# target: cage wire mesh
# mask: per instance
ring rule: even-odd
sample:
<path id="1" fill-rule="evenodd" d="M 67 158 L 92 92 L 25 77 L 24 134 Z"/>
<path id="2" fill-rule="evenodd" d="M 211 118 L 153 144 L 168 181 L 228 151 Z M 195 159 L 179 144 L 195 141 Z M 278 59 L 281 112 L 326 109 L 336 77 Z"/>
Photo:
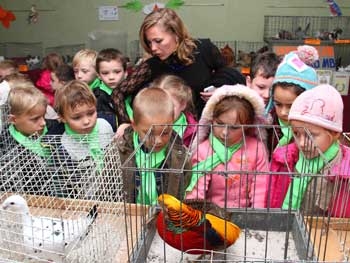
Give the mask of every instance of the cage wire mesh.
<path id="1" fill-rule="evenodd" d="M 157 137 L 168 136 L 168 129 L 163 126 L 164 134 L 154 133 L 158 126 L 153 126 L 122 166 L 123 176 L 134 179 L 134 202 L 137 195 L 148 194 L 146 183 L 140 178 L 147 172 L 153 172 L 157 182 L 157 194 L 161 195 L 169 191 L 168 178 L 178 177 L 185 181 L 187 172 L 205 182 L 193 188 L 192 192 L 186 194 L 186 199 L 180 201 L 180 205 L 177 212 L 166 210 L 162 204 L 145 204 L 140 201 L 136 205 L 140 210 L 136 213 L 132 223 L 127 224 L 129 255 L 128 261 L 133 262 L 301 262 L 348 261 L 350 244 L 348 239 L 349 221 L 345 214 L 349 193 L 349 183 L 345 175 L 349 174 L 348 167 L 342 166 L 337 169 L 331 169 L 333 161 L 329 162 L 316 145 L 309 131 L 301 127 L 299 133 L 303 133 L 303 147 L 300 143 L 286 146 L 279 160 L 283 170 L 272 169 L 272 161 L 276 153 L 275 148 L 280 142 L 281 127 L 277 126 L 245 126 L 241 125 L 220 128 L 234 128 L 242 131 L 242 146 L 231 161 L 235 164 L 220 164 L 220 168 L 208 169 L 188 170 L 187 162 L 202 160 L 212 160 L 210 147 L 214 142 L 210 140 L 200 144 L 197 137 L 193 137 L 191 150 L 187 149 L 181 164 L 175 167 L 172 153 L 180 153 L 176 146 L 181 137 L 174 132 L 169 138 L 164 160 L 153 168 L 145 166 L 136 166 L 136 158 L 143 158 L 139 163 L 152 163 L 152 153 L 157 151 Z M 186 225 L 188 216 L 184 205 L 188 205 L 202 212 L 198 227 L 206 220 L 202 219 L 210 214 L 226 219 L 240 227 L 241 234 L 234 244 L 220 250 L 207 249 L 211 246 L 209 241 L 203 241 L 203 248 L 195 250 L 207 255 L 200 257 L 191 254 L 190 245 L 195 238 L 187 235 L 188 231 L 197 231 Z M 289 206 L 285 209 L 272 207 L 272 198 L 273 178 L 278 180 L 278 188 Z M 306 155 L 305 161 L 313 154 L 320 155 L 319 162 L 302 161 L 302 171 L 295 170 L 289 156 L 300 152 Z M 255 200 L 261 193 L 257 187 L 259 182 L 266 182 L 266 207 L 260 207 Z M 169 234 L 173 220 L 170 224 L 171 213 L 175 213 L 180 223 L 181 232 Z M 286 194 L 287 190 L 303 191 L 298 181 L 306 182 L 302 199 L 291 195 L 288 199 Z M 225 198 L 219 200 L 211 191 L 211 186 L 220 182 L 218 194 Z M 342 192 L 344 200 L 337 205 L 333 202 L 338 192 Z M 187 183 L 183 182 L 178 187 L 180 193 L 184 193 Z M 230 233 L 225 230 L 222 238 L 228 242 Z M 166 215 L 160 221 L 157 213 L 160 209 Z M 299 201 L 299 207 L 290 206 L 294 199 Z M 136 153 L 141 149 L 148 153 L 142 157 Z M 215 210 L 211 210 L 213 201 L 220 206 Z M 177 243 L 168 244 L 176 236 Z M 202 125 L 196 125 L 197 130 L 203 129 Z M 204 239 L 205 231 L 199 233 Z M 216 126 L 210 126 L 210 131 L 214 130 Z M 194 201 L 202 204 L 194 206 Z M 230 202 L 235 197 L 237 202 Z M 180 129 L 174 125 L 169 127 Z M 181 125 L 180 130 L 186 128 Z M 199 154 L 201 158 L 195 156 Z"/>
<path id="2" fill-rule="evenodd" d="M 35 154 L 23 146 L 18 145 L 9 135 L 3 145 L 3 152 L 0 158 L 0 201 L 4 206 L 6 198 L 16 195 L 22 196 L 26 201 L 29 207 L 29 214 L 23 214 L 22 210 L 14 213 L 12 210 L 0 209 L 0 259 L 14 262 L 118 262 L 123 256 L 118 253 L 125 253 L 120 246 L 125 238 L 125 231 L 123 226 L 125 222 L 123 198 L 121 188 L 121 163 L 119 155 L 109 137 L 100 136 L 94 143 L 101 145 L 103 150 L 98 157 L 89 152 L 86 142 L 92 139 L 85 136 L 78 139 L 72 136 L 70 143 L 63 143 L 65 139 L 63 136 L 46 135 L 39 138 L 32 138 L 33 144 L 38 146 L 35 142 L 40 143 L 45 154 Z"/>

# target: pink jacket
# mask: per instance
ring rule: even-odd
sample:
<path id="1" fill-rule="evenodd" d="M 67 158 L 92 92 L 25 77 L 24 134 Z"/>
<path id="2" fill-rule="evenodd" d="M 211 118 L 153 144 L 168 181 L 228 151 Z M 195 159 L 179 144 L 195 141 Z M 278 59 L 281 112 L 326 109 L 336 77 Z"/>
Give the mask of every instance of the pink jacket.
<path id="1" fill-rule="evenodd" d="M 183 144 L 188 147 L 189 147 L 193 140 L 197 130 L 197 125 L 196 127 L 197 122 L 194 117 L 192 113 L 188 112 L 185 112 L 186 119 L 188 124 L 184 132 L 183 137 Z"/>
<path id="2" fill-rule="evenodd" d="M 349 218 L 350 216 L 350 148 L 344 145 L 340 145 L 341 153 L 341 157 L 339 162 L 333 164 L 330 173 L 327 177 L 328 181 L 334 184 L 335 189 L 332 192 L 336 194 L 332 197 L 328 207 L 328 213 L 333 217 L 344 217 Z M 294 167 L 298 159 L 299 151 L 295 143 L 277 148 L 272 157 L 271 167 L 271 171 L 276 171 L 280 172 L 287 171 L 284 159 L 285 158 L 292 172 L 294 171 Z M 271 207 L 281 207 L 290 182 L 290 180 L 287 176 L 277 175 L 271 175 L 271 182 L 270 197 Z"/>
<path id="3" fill-rule="evenodd" d="M 46 69 L 42 71 L 39 78 L 36 82 L 36 85 L 39 90 L 43 92 L 43 93 L 47 98 L 50 105 L 53 106 L 54 102 L 54 92 L 51 85 L 51 72 L 48 70 Z"/>
<path id="4" fill-rule="evenodd" d="M 191 192 L 187 194 L 186 199 L 203 199 L 205 198 L 221 207 L 225 207 L 225 199 L 227 207 L 252 207 L 261 208 L 266 207 L 266 203 L 265 196 L 267 184 L 267 175 L 258 174 L 255 179 L 253 174 L 268 171 L 268 165 L 267 152 L 264 144 L 252 137 L 246 137 L 246 143 L 232 157 L 225 168 L 225 164 L 221 164 L 215 167 L 212 174 L 207 174 L 198 179 L 197 184 Z M 192 163 L 194 165 L 212 155 L 212 149 L 208 139 L 199 144 L 198 151 L 193 154 Z M 227 198 L 226 195 L 226 189 L 227 187 Z M 226 180 L 225 176 L 229 177 Z"/>

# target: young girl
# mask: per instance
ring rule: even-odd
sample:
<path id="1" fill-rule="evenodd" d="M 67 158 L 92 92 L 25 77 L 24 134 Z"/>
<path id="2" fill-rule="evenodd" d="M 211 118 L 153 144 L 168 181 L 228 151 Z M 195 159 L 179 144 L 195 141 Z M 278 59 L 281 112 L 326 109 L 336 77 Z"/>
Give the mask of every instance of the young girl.
<path id="1" fill-rule="evenodd" d="M 42 66 L 43 70 L 40 75 L 39 79 L 35 83 L 39 90 L 41 90 L 47 98 L 49 102 L 50 106 L 54 104 L 54 90 L 52 89 L 51 82 L 51 72 L 52 72 L 59 66 L 64 64 L 63 59 L 59 54 L 55 53 L 49 53 L 44 59 Z"/>
<path id="2" fill-rule="evenodd" d="M 10 90 L 8 99 L 9 113 L 8 119 L 10 124 L 8 128 L 3 130 L 1 135 L 0 142 L 1 167 L 5 167 L 8 174 L 5 181 L 0 182 L 6 191 L 20 189 L 32 194 L 48 194 L 49 189 L 43 189 L 44 184 L 38 182 L 44 182 L 47 175 L 46 171 L 43 171 L 45 161 L 50 155 L 50 150 L 41 143 L 41 136 L 47 133 L 47 129 L 44 116 L 46 111 L 47 104 L 47 100 L 43 94 L 29 82 L 25 82 L 21 87 L 14 87 Z"/>
<path id="3" fill-rule="evenodd" d="M 186 198 L 203 199 L 213 202 L 222 207 L 265 207 L 266 179 L 261 173 L 268 171 L 268 158 L 265 146 L 262 140 L 257 137 L 262 131 L 241 125 L 263 124 L 264 102 L 256 92 L 242 85 L 226 86 L 218 89 L 208 101 L 203 111 L 197 136 L 194 141 L 194 145 L 192 158 L 193 168 L 192 180 L 187 190 Z"/>
<path id="4" fill-rule="evenodd" d="M 174 75 L 166 75 L 155 82 L 158 83 L 158 86 L 167 92 L 172 100 L 174 105 L 174 118 L 175 120 L 173 128 L 182 139 L 184 145 L 188 147 L 193 140 L 196 132 L 196 126 L 197 122 L 191 112 L 193 108 L 192 95 L 191 89 L 189 88 L 181 78 Z"/>
<path id="5" fill-rule="evenodd" d="M 55 108 L 61 120 L 64 124 L 65 131 L 59 141 L 54 153 L 54 166 L 61 168 L 60 174 L 74 174 L 75 183 L 80 182 L 85 174 L 84 179 L 88 179 L 87 171 L 91 173 L 95 168 L 100 169 L 103 164 L 103 151 L 111 141 L 113 136 L 113 130 L 109 123 L 103 119 L 97 118 L 96 103 L 96 99 L 88 85 L 82 81 L 73 80 L 62 88 L 56 91 L 55 104 Z M 72 181 L 74 188 L 74 179 L 70 178 Z M 61 189 L 60 194 L 61 192 L 66 189 Z"/>
<path id="6" fill-rule="evenodd" d="M 282 208 L 303 209 L 310 211 L 322 211 L 334 217 L 350 217 L 350 202 L 348 202 L 350 195 L 350 188 L 349 184 L 350 172 L 349 166 L 350 162 L 350 150 L 347 146 L 340 144 L 339 139 L 342 131 L 343 109 L 343 104 L 342 99 L 338 91 L 333 87 L 329 85 L 319 85 L 313 89 L 306 91 L 302 94 L 294 101 L 289 113 L 289 120 L 291 124 L 296 141 L 293 146 L 289 147 L 285 146 L 276 149 L 276 156 L 285 156 L 294 169 L 300 176 L 293 178 L 293 185 L 289 183 L 287 194 L 283 197 L 283 203 Z M 296 154 L 292 155 L 285 155 L 289 148 L 296 149 Z M 304 176 L 309 173 L 317 176 Z"/>

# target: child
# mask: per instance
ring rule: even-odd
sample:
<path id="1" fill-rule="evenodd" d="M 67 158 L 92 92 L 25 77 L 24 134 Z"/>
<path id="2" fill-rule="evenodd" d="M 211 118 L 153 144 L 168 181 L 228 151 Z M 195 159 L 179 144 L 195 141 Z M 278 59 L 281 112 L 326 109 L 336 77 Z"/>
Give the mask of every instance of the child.
<path id="1" fill-rule="evenodd" d="M 76 53 L 73 59 L 72 64 L 75 76 L 75 79 L 82 81 L 86 83 L 90 86 L 91 89 L 93 89 L 99 85 L 100 81 L 97 77 L 96 68 L 95 70 L 96 63 L 97 51 L 89 49 L 82 49 Z"/>
<path id="2" fill-rule="evenodd" d="M 54 90 L 52 89 L 51 82 L 51 72 L 53 71 L 59 66 L 64 64 L 63 59 L 59 54 L 55 53 L 50 53 L 44 58 L 42 66 L 43 70 L 40 74 L 40 75 L 39 79 L 35 83 L 39 90 L 41 90 L 48 99 L 50 105 L 54 105 Z"/>
<path id="3" fill-rule="evenodd" d="M 286 55 L 281 63 L 278 67 L 276 73 L 273 83 L 270 100 L 266 110 L 270 112 L 274 106 L 275 113 L 273 111 L 273 124 L 281 126 L 281 134 L 278 135 L 279 139 L 278 145 L 285 145 L 289 143 L 292 138 L 292 134 L 288 126 L 288 114 L 291 106 L 296 97 L 304 91 L 312 88 L 317 85 L 317 73 L 310 65 L 318 59 L 318 52 L 314 47 L 305 45 L 303 46 L 299 46 L 297 50 L 289 53 Z M 271 141 L 273 149 L 275 147 L 275 143 Z"/>
<path id="4" fill-rule="evenodd" d="M 59 89 L 63 87 L 65 85 L 70 81 L 75 79 L 74 72 L 72 67 L 66 64 L 63 64 L 58 67 L 53 71 L 51 73 L 51 85 L 54 92 Z"/>
<path id="5" fill-rule="evenodd" d="M 101 81 L 99 86 L 93 90 L 94 94 L 97 99 L 97 108 L 98 116 L 107 120 L 111 125 L 115 132 L 117 127 L 116 113 L 115 106 L 112 100 L 111 95 L 114 89 L 118 88 L 121 81 L 127 76 L 126 67 L 127 66 L 126 59 L 122 53 L 118 49 L 109 48 L 103 50 L 99 52 L 96 61 L 96 70 Z"/>
<path id="6" fill-rule="evenodd" d="M 247 86 L 256 91 L 264 101 L 265 106 L 269 103 L 270 91 L 278 65 L 280 61 L 278 57 L 275 53 L 271 52 L 264 52 L 256 56 L 252 62 L 250 73 L 246 78 Z"/>
<path id="7" fill-rule="evenodd" d="M 73 80 L 62 88 L 56 91 L 55 102 L 55 108 L 61 120 L 64 124 L 65 131 L 60 139 L 58 143 L 59 147 L 55 149 L 54 158 L 54 166 L 65 170 L 63 174 L 69 173 L 74 175 L 73 185 L 78 182 L 82 183 L 82 177 L 79 173 L 86 173 L 86 170 L 102 166 L 103 155 L 103 151 L 111 141 L 113 136 L 113 132 L 112 128 L 106 120 L 97 118 L 96 105 L 96 99 L 88 85 L 82 81 Z M 58 194 L 62 194 L 62 188 Z M 78 172 L 83 166 L 83 170 Z M 59 182 L 63 178 L 58 178 Z"/>
<path id="8" fill-rule="evenodd" d="M 6 168 L 11 176 L 6 182 L 1 182 L 8 192 L 14 186 L 12 190 L 19 189 L 26 191 L 32 194 L 41 194 L 48 191 L 41 187 L 45 184 L 40 185 L 39 182 L 45 181 L 46 172 L 42 172 L 41 169 L 45 163 L 45 159 L 50 156 L 50 150 L 41 144 L 41 136 L 47 133 L 47 129 L 44 116 L 48 102 L 43 94 L 29 82 L 22 83 L 22 87 L 15 87 L 11 88 L 8 99 L 9 113 L 8 119 L 10 124 L 8 128 L 2 131 L 0 140 L 1 166 Z M 15 178 L 15 181 L 10 180 Z"/>
<path id="9" fill-rule="evenodd" d="M 262 124 L 264 120 L 263 116 L 264 110 L 264 106 L 263 101 L 256 92 L 243 85 L 235 85 L 233 86 L 225 85 L 214 92 L 213 96 L 209 99 L 203 111 L 202 116 L 199 122 L 200 126 L 192 148 L 193 153 L 192 157 L 193 169 L 193 173 L 190 185 L 186 190 L 187 192 L 186 198 L 191 199 L 205 199 L 214 203 L 221 207 L 250 207 L 261 208 L 266 206 L 265 200 L 266 184 L 266 180 L 265 175 L 258 174 L 268 172 L 268 165 L 267 152 L 264 144 L 261 139 L 257 139 L 257 129 L 241 126 L 243 125 Z M 209 173 L 204 174 L 200 174 L 195 171 L 206 171 Z M 255 129 L 255 135 L 251 132 Z"/>
<path id="10" fill-rule="evenodd" d="M 0 61 L 0 84 L 3 81 L 5 77 L 11 74 L 16 73 L 18 72 L 18 68 L 16 63 L 14 61 L 10 60 L 2 60 L 4 61 Z"/>
<path id="11" fill-rule="evenodd" d="M 286 209 L 291 205 L 291 209 L 298 209 L 302 207 L 307 210 L 312 211 L 320 211 L 325 212 L 332 217 L 350 217 L 350 202 L 348 202 L 350 195 L 350 189 L 349 185 L 350 171 L 349 167 L 350 161 L 350 150 L 347 146 L 340 144 L 339 139 L 342 131 L 343 111 L 343 104 L 342 99 L 338 91 L 333 87 L 329 85 L 320 85 L 312 89 L 304 92 L 295 99 L 290 110 L 288 118 L 291 124 L 295 138 L 293 145 L 285 146 L 276 149 L 276 156 L 284 156 L 288 158 L 287 160 L 299 175 L 302 175 L 293 178 L 293 188 L 291 188 L 292 184 L 289 184 L 288 191 L 286 196 L 282 196 L 283 202 L 282 208 Z M 286 151 L 294 148 L 297 154 L 292 154 L 285 155 Z M 319 176 L 304 176 L 309 173 Z"/>
<path id="12" fill-rule="evenodd" d="M 134 117 L 131 123 L 132 127 L 128 127 L 125 131 L 123 136 L 118 138 L 117 145 L 121 160 L 125 167 L 130 167 L 133 169 L 124 169 L 123 174 L 123 183 L 126 201 L 131 203 L 156 204 L 158 195 L 162 193 L 168 193 L 182 200 L 184 196 L 184 189 L 186 188 L 191 175 L 189 172 L 182 173 L 183 170 L 189 171 L 191 166 L 187 159 L 187 152 L 180 139 L 172 133 L 172 124 L 174 121 L 174 108 L 170 96 L 163 90 L 154 86 L 152 86 L 139 92 L 133 102 L 133 107 Z M 164 169 L 172 170 L 169 172 L 160 172 L 147 171 L 147 169 Z M 132 154 L 136 151 L 135 155 Z"/>
<path id="13" fill-rule="evenodd" d="M 193 141 L 196 130 L 196 126 L 197 122 L 191 112 L 194 106 L 192 99 L 192 94 L 191 90 L 184 82 L 181 78 L 174 75 L 166 75 L 158 80 L 159 83 L 159 87 L 166 91 L 169 95 L 174 105 L 174 118 L 175 120 L 173 128 L 182 139 L 184 145 L 188 147 L 191 143 Z"/>

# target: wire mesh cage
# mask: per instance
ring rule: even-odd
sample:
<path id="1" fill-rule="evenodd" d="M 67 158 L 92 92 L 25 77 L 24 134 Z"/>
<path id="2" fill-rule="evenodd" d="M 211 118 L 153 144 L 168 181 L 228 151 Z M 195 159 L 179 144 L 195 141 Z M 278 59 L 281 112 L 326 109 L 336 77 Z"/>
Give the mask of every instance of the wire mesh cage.
<path id="1" fill-rule="evenodd" d="M 164 127 L 164 136 L 168 136 L 169 140 L 164 146 L 166 150 L 162 161 L 152 166 L 155 157 L 153 153 L 159 152 L 157 141 L 163 134 L 156 135 L 151 128 L 122 166 L 123 177 L 133 178 L 134 189 L 126 191 L 134 197 L 127 206 L 134 202 L 147 211 L 137 215 L 139 224 L 127 224 L 126 228 L 129 233 L 133 233 L 134 240 L 129 240 L 129 262 L 297 262 L 348 261 L 350 244 L 347 237 L 349 229 L 348 200 L 350 189 L 347 176 L 350 172 L 348 165 L 333 165 L 338 161 L 346 147 L 342 146 L 336 157 L 331 162 L 317 146 L 309 131 L 301 127 L 299 133 L 303 135 L 303 143 L 299 137 L 292 137 L 292 143 L 277 147 L 282 142 L 281 137 L 282 132 L 280 126 L 255 126 L 237 125 L 233 127 L 218 125 L 222 129 L 240 130 L 242 137 L 239 147 L 231 156 L 226 146 L 222 153 L 228 162 L 219 162 L 216 155 L 215 136 L 210 135 L 202 143 L 198 136 L 193 138 L 190 149 L 185 150 L 175 147 L 181 139 L 176 133 L 168 135 L 168 128 Z M 155 185 L 153 193 L 151 183 L 141 180 L 146 177 L 152 172 Z M 136 198 L 143 195 L 148 196 L 155 195 L 155 202 L 145 202 L 146 198 Z M 182 162 L 175 165 L 174 154 L 180 154 Z M 169 185 L 169 181 L 177 178 L 182 182 Z M 220 238 L 213 241 L 213 233 L 221 233 Z M 280 197 L 280 205 L 274 205 L 273 200 L 277 201 L 276 194 Z M 204 127 L 199 124 L 196 128 L 198 135 Z M 216 126 L 212 125 L 208 130 L 213 134 Z M 297 164 L 299 153 L 305 157 Z M 221 145 L 229 145 L 229 141 L 221 140 Z M 275 169 L 274 162 L 278 162 L 281 169 Z M 318 155 L 317 162 L 311 160 L 313 155 Z M 148 153 L 140 156 L 140 150 Z M 200 256 L 191 254 L 205 254 Z M 191 186 L 193 178 L 195 183 Z"/>
<path id="2" fill-rule="evenodd" d="M 45 135 L 39 138 L 28 138 L 36 148 L 16 143 L 10 135 L 3 145 L 3 153 L 0 158 L 0 201 L 2 205 L 0 212 L 0 258 L 13 262 L 119 262 L 120 245 L 125 237 L 125 231 L 123 227 L 125 221 L 121 174 L 121 163 L 119 155 L 109 137 L 101 135 L 97 138 L 91 139 L 86 136 L 65 138 L 64 136 Z M 94 155 L 92 148 L 98 143 L 102 150 Z"/>

